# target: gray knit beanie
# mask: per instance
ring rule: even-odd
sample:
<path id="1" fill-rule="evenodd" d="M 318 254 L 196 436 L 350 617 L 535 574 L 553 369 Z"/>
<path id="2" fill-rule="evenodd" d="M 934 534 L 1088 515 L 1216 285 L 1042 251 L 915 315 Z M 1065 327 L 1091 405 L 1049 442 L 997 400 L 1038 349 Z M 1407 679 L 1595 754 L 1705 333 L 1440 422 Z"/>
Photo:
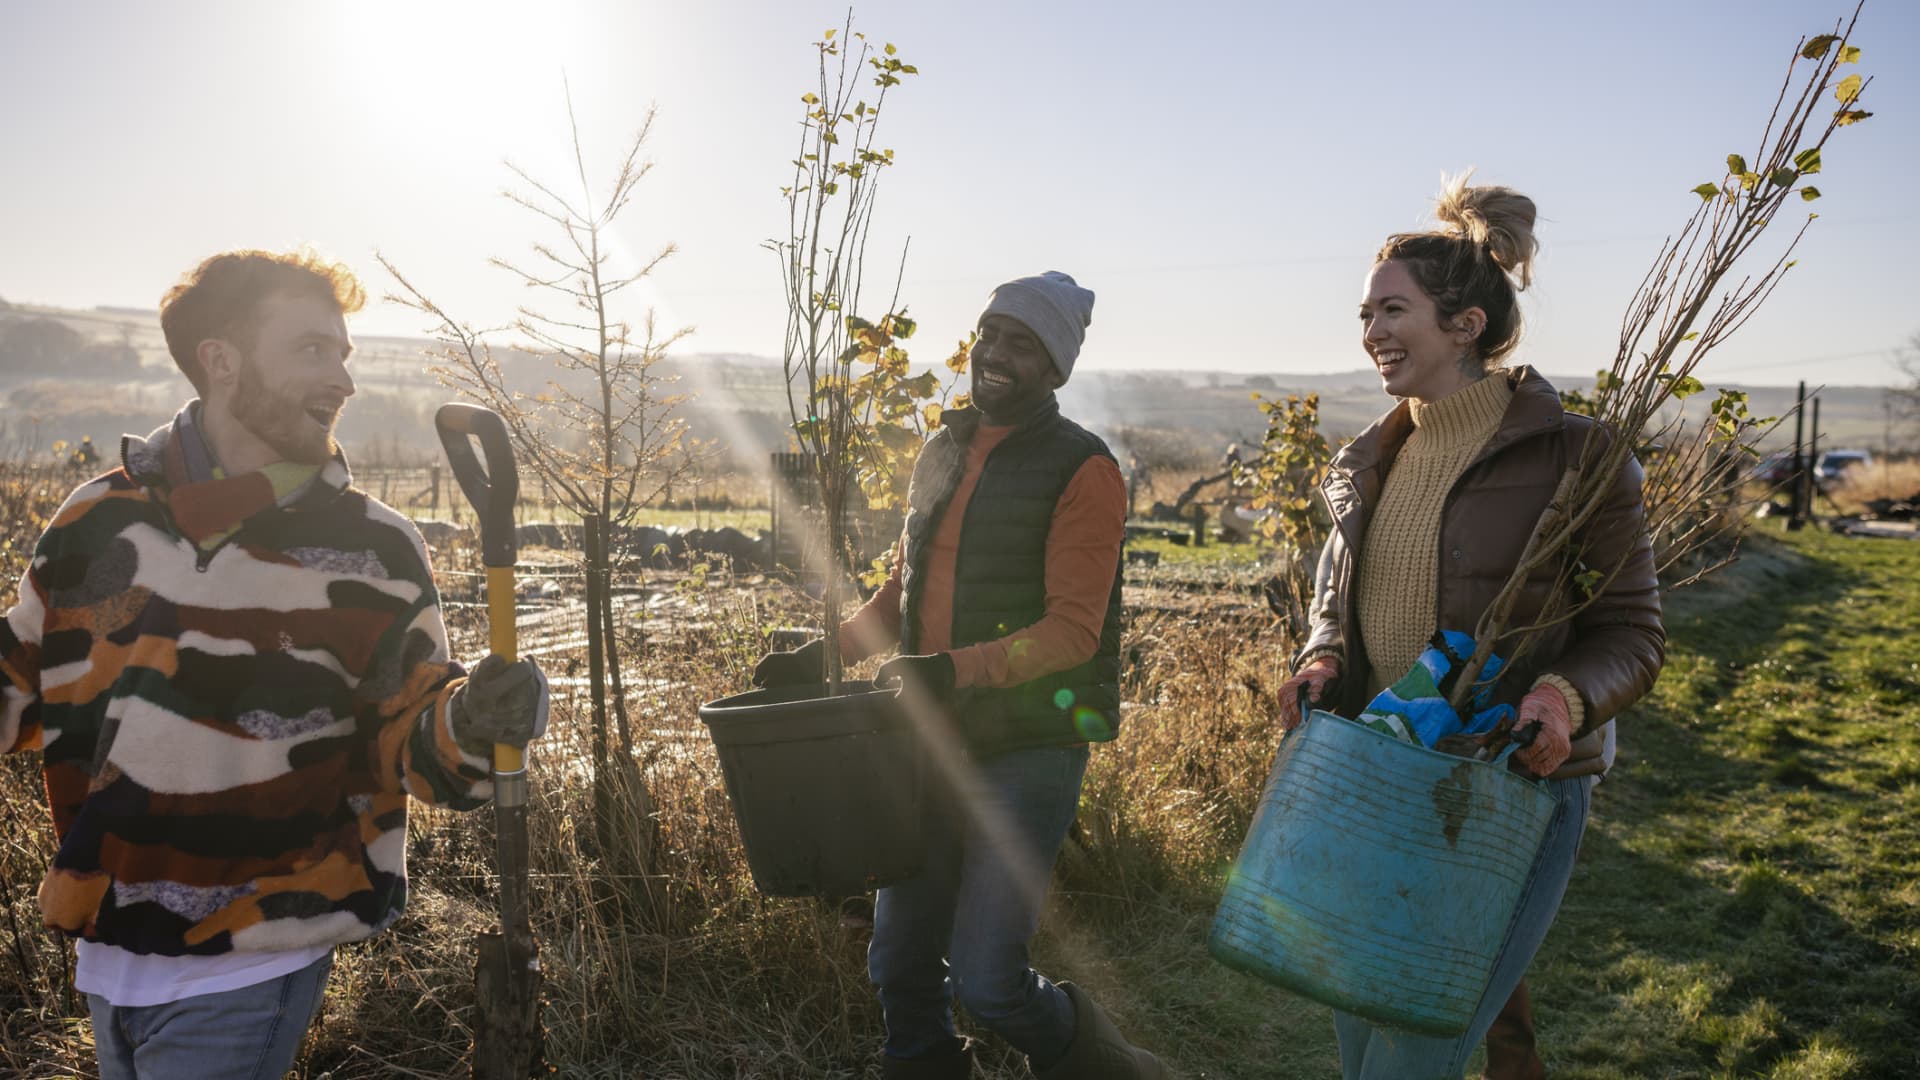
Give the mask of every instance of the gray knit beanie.
<path id="1" fill-rule="evenodd" d="M 1003 315 L 1020 322 L 1040 339 L 1064 380 L 1070 376 L 1091 320 L 1094 292 L 1077 285 L 1073 278 L 1063 272 L 1049 271 L 1040 275 L 1020 278 L 999 286 L 990 297 L 980 320 L 992 315 Z"/>

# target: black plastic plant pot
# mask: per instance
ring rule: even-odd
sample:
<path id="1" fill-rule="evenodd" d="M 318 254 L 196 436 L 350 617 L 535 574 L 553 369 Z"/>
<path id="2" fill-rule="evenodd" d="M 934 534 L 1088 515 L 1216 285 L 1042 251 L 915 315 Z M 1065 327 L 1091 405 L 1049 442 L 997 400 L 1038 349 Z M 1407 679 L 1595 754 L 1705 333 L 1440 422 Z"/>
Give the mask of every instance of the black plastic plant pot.
<path id="1" fill-rule="evenodd" d="M 698 710 L 715 744 L 756 887 L 770 896 L 848 896 L 915 877 L 924 862 L 924 764 L 919 742 L 894 690 L 874 691 L 868 682 L 845 682 L 842 696 L 827 697 L 823 684 L 756 691 L 708 702 Z"/>

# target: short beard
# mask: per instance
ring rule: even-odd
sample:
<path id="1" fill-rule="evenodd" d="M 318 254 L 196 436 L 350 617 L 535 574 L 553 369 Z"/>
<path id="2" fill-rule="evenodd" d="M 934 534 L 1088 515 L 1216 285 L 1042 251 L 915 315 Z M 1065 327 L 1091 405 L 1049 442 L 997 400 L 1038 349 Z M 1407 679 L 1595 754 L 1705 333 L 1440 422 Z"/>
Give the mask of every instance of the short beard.
<path id="1" fill-rule="evenodd" d="M 286 461 L 304 464 L 324 464 L 339 452 L 330 429 L 317 429 L 301 402 L 280 394 L 262 381 L 252 360 L 243 356 L 232 406 L 234 418 L 251 433 L 262 440 Z"/>

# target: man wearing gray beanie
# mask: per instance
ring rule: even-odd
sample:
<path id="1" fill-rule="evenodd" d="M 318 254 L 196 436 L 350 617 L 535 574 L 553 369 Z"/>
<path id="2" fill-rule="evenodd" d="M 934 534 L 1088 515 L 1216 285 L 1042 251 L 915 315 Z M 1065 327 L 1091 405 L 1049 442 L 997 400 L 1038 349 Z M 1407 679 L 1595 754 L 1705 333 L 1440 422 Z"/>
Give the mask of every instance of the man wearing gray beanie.
<path id="1" fill-rule="evenodd" d="M 1070 376 L 1090 325 L 1094 294 L 1061 272 L 1010 280 L 993 291 L 978 322 L 969 405 L 946 412 L 915 463 L 905 524 L 887 584 L 838 632 L 837 645 L 849 663 L 898 643 L 900 654 L 880 669 L 878 684 L 901 683 L 901 698 L 935 752 L 925 868 L 918 878 L 879 890 L 868 960 L 887 1024 L 882 1075 L 891 1080 L 964 1080 L 973 1071 L 971 1046 L 955 1032 L 953 1004 L 1025 1054 L 1041 1080 L 1144 1080 L 1167 1075 L 1155 1055 L 1130 1044 L 1079 986 L 1051 981 L 1030 968 L 1028 946 L 1045 903 L 1052 863 L 1074 819 L 1091 743 L 1113 740 L 1119 729 L 1121 547 L 1127 510 L 1125 484 L 1105 442 L 1061 415 L 1054 391 Z M 769 654 L 755 670 L 755 683 L 772 686 L 819 681 L 822 641 L 792 652 Z"/>

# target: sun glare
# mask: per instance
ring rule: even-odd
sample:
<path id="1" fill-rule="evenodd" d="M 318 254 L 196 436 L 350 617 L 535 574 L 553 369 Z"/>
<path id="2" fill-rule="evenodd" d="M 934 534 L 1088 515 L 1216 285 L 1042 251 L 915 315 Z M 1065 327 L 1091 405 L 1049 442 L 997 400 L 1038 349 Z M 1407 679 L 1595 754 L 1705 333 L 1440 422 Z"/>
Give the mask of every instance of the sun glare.
<path id="1" fill-rule="evenodd" d="M 352 122 L 380 125 L 394 141 L 424 148 L 480 143 L 498 157 L 502 152 L 502 135 L 552 130 L 570 51 L 589 47 L 581 5 L 563 1 L 535 6 L 495 0 L 471 0 L 459 4 L 420 0 L 382 2 L 356 0 L 328 9 L 335 45 L 356 76 L 349 81 L 356 105 Z M 520 157 L 529 167 L 547 164 Z"/>

